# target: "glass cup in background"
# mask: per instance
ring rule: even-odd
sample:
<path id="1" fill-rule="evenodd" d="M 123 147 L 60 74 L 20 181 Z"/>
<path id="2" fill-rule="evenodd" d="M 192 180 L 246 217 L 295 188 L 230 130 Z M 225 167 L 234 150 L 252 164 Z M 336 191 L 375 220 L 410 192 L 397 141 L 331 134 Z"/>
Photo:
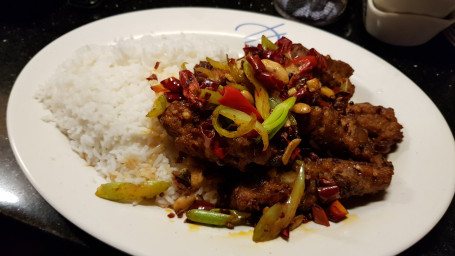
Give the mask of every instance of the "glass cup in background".
<path id="1" fill-rule="evenodd" d="M 345 11 L 348 0 L 274 0 L 274 6 L 278 13 L 284 17 L 290 19 L 299 21 L 315 26 L 324 26 L 332 23 L 336 21 L 341 15 Z"/>

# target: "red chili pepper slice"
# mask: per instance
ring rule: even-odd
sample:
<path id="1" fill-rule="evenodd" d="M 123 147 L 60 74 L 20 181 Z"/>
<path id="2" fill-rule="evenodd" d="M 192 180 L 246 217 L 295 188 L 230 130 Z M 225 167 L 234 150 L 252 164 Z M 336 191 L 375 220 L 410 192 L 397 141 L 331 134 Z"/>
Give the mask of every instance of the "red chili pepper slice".
<path id="1" fill-rule="evenodd" d="M 222 88 L 224 89 L 219 93 L 224 96 L 218 100 L 219 103 L 225 106 L 244 112 L 250 116 L 253 112 L 256 116 L 258 121 L 262 122 L 262 118 L 261 116 L 255 107 L 243 96 L 239 90 L 233 87 L 229 86 L 226 86 Z"/>

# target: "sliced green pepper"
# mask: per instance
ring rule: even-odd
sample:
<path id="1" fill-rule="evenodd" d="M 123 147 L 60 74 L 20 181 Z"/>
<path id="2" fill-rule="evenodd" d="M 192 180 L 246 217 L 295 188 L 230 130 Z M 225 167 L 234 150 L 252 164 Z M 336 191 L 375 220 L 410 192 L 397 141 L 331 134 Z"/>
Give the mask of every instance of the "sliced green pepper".
<path id="1" fill-rule="evenodd" d="M 147 181 L 142 183 L 136 184 L 124 182 L 115 182 L 103 184 L 99 186 L 95 194 L 99 197 L 110 200 L 117 201 L 139 201 L 143 199 L 149 199 L 153 198 L 157 195 L 167 190 L 170 185 L 168 182 L 162 181 Z"/>
<path id="2" fill-rule="evenodd" d="M 153 105 L 152 110 L 150 110 L 146 116 L 147 117 L 152 118 L 160 116 L 165 110 L 167 105 L 167 101 L 165 96 L 164 95 L 160 95 L 160 96 L 156 98 Z"/>
<path id="3" fill-rule="evenodd" d="M 254 73 L 253 68 L 249 62 L 248 61 L 244 61 L 243 63 L 243 67 L 245 74 L 249 81 L 253 84 L 255 88 L 254 92 L 254 96 L 256 108 L 262 117 L 264 119 L 268 118 L 270 109 L 269 99 L 269 95 L 268 92 L 265 87 L 264 88 L 258 80 L 254 77 Z"/>
<path id="4" fill-rule="evenodd" d="M 276 45 L 267 38 L 266 36 L 262 35 L 261 39 L 261 43 L 264 49 L 267 50 L 277 50 L 278 48 L 278 46 Z"/>
<path id="5" fill-rule="evenodd" d="M 305 178 L 304 165 L 303 161 L 298 161 L 297 166 L 299 169 L 297 178 L 290 196 L 286 203 L 277 203 L 270 208 L 268 210 L 260 219 L 253 231 L 253 241 L 257 242 L 261 242 L 271 240 L 275 238 L 279 235 L 282 230 L 289 226 L 290 222 L 294 217 L 299 204 L 304 194 L 305 186 Z"/>
<path id="6" fill-rule="evenodd" d="M 220 103 L 217 101 L 222 98 L 222 95 L 220 93 L 220 92 L 207 89 L 200 89 L 200 93 L 199 97 L 205 99 L 210 103 L 219 105 Z M 209 97 L 206 96 L 209 95 Z"/>
<path id="7" fill-rule="evenodd" d="M 246 224 L 251 214 L 234 210 L 227 210 L 215 208 L 210 210 L 210 211 L 198 209 L 193 209 L 186 212 L 186 215 L 189 220 L 197 223 L 211 225 L 220 226 L 239 225 Z"/>

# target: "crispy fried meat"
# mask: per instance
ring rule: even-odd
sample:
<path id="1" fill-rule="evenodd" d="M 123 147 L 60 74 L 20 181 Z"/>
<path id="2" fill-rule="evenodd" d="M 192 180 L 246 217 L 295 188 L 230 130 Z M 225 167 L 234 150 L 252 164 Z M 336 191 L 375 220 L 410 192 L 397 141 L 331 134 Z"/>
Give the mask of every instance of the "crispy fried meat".
<path id="1" fill-rule="evenodd" d="M 293 89 L 298 102 L 303 102 L 311 106 L 311 112 L 304 114 L 293 114 L 298 124 L 282 128 L 271 141 L 266 151 L 262 150 L 263 144 L 254 139 L 244 137 L 228 138 L 219 136 L 213 128 L 211 116 L 213 107 L 208 104 L 201 104 L 196 108 L 185 100 L 171 102 L 159 119 L 168 134 L 174 138 L 176 147 L 185 155 L 215 163 L 219 166 L 231 166 L 237 169 L 223 174 L 221 187 L 225 187 L 224 198 L 228 207 L 244 211 L 260 211 L 263 207 L 287 200 L 292 190 L 295 178 L 295 174 L 282 164 L 282 156 L 289 142 L 296 138 L 303 139 L 293 158 L 305 161 L 306 191 L 300 205 L 301 210 L 308 210 L 314 203 L 319 203 L 318 190 L 321 180 L 329 181 L 337 186 L 341 198 L 377 193 L 384 190 L 389 186 L 394 171 L 392 163 L 387 161 L 386 157 L 403 138 L 402 127 L 398 122 L 393 109 L 367 103 L 348 104 L 356 88 L 348 81 L 354 70 L 350 65 L 320 54 L 314 49 L 308 49 L 299 44 L 293 44 L 291 48 L 292 59 L 317 59 L 316 64 L 307 72 L 300 72 L 289 73 L 290 79 L 286 89 L 281 90 L 275 97 L 289 98 L 289 89 Z M 204 61 L 195 66 L 194 78 L 202 89 L 207 88 L 216 91 L 219 85 L 225 85 L 229 71 L 214 68 L 210 63 Z M 320 81 L 319 88 L 312 90 L 307 82 L 315 78 Z M 252 89 L 252 83 L 241 81 L 242 85 Z M 322 93 L 321 85 L 332 93 Z"/>
<path id="2" fill-rule="evenodd" d="M 318 203 L 317 188 L 319 181 L 323 179 L 330 181 L 337 185 L 339 188 L 341 198 L 347 198 L 353 196 L 361 196 L 367 194 L 373 194 L 386 189 L 390 184 L 393 173 L 393 165 L 389 162 L 385 162 L 381 165 L 365 162 L 360 162 L 330 158 L 308 159 L 303 162 L 305 162 L 306 181 L 307 185 L 305 196 L 302 200 L 300 207 L 303 211 L 309 209 L 314 203 Z M 266 206 L 271 206 L 278 202 L 282 202 L 287 199 L 292 189 L 296 173 L 288 172 L 269 172 L 267 176 L 253 175 L 247 179 L 241 179 L 238 184 L 232 191 L 230 199 L 230 206 L 237 209 L 247 211 L 257 211 Z"/>
<path id="3" fill-rule="evenodd" d="M 318 107 L 314 107 L 309 115 L 298 115 L 299 131 L 307 137 L 310 145 L 320 152 L 326 152 L 328 156 L 347 158 L 364 161 L 375 161 L 391 151 L 397 143 L 401 141 L 403 136 L 401 131 L 402 127 L 397 121 L 393 109 L 379 106 L 374 106 L 368 103 L 349 105 L 344 112 L 335 110 L 332 106 Z"/>
<path id="4" fill-rule="evenodd" d="M 175 144 L 180 151 L 190 156 L 203 159 L 223 165 L 228 165 L 236 167 L 242 170 L 249 164 L 253 163 L 261 165 L 266 165 L 269 160 L 277 151 L 274 147 L 270 146 L 266 151 L 262 151 L 262 145 L 243 137 L 229 138 L 214 136 L 216 137 L 206 136 L 212 128 L 210 118 L 199 115 L 203 112 L 197 112 L 192 110 L 186 101 L 177 101 L 170 104 L 165 111 L 160 117 L 160 121 L 163 126 L 170 135 L 175 138 Z M 223 157 L 216 153 L 215 147 L 219 150 L 223 151 Z"/>

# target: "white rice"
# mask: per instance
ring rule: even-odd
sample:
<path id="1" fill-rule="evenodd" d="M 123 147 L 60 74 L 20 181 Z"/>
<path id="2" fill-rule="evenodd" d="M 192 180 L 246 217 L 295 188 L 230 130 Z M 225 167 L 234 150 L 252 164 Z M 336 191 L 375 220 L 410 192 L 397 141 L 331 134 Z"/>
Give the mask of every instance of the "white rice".
<path id="1" fill-rule="evenodd" d="M 155 73 L 159 81 L 171 76 L 178 77 L 178 72 L 182 63 L 188 62 L 187 66 L 191 67 L 208 56 L 217 59 L 224 59 L 228 50 L 227 46 L 223 46 L 218 42 L 203 40 L 198 36 L 180 34 L 172 36 L 147 36 L 137 39 L 130 38 L 121 40 L 111 45 L 89 45 L 78 50 L 73 57 L 61 65 L 47 83 L 41 86 L 35 97 L 53 114 L 43 118 L 47 121 L 54 122 L 57 128 L 68 137 L 72 149 L 108 181 L 139 182 L 150 179 L 162 180 L 172 182 L 170 173 L 178 169 L 172 163 L 172 153 L 167 135 L 157 119 L 145 118 L 152 107 L 155 96 L 146 78 Z M 175 187 L 171 187 L 161 196 L 156 199 L 157 204 L 164 207 L 170 206 L 179 195 Z M 202 188 L 197 192 L 207 200 L 215 202 L 217 194 L 209 188 Z M 157 62 L 161 63 L 156 71 L 154 67 Z"/>

